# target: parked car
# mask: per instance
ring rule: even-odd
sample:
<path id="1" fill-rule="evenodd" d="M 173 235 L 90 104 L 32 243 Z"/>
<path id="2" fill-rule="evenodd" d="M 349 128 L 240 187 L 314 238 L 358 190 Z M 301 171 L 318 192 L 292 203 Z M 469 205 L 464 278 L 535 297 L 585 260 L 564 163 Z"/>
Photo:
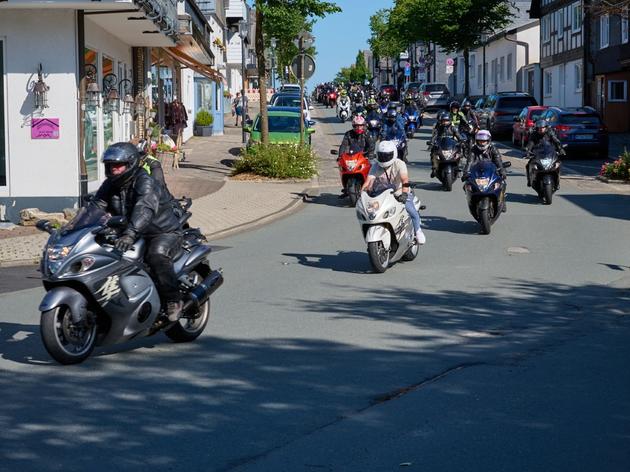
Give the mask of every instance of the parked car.
<path id="1" fill-rule="evenodd" d="M 386 91 L 389 95 L 391 101 L 397 101 L 398 99 L 398 95 L 396 87 L 390 84 L 385 84 L 380 86 L 379 91 L 381 92 Z"/>
<path id="2" fill-rule="evenodd" d="M 301 89 L 300 85 L 296 84 L 285 84 L 280 87 L 279 91 L 282 92 L 287 92 L 300 94 L 301 90 Z"/>
<path id="3" fill-rule="evenodd" d="M 524 107 L 533 106 L 537 106 L 538 104 L 535 98 L 527 93 L 523 92 L 502 92 L 488 96 L 483 106 L 482 113 L 485 120 L 485 128 L 491 132 L 494 138 L 502 134 L 511 133 L 514 121 Z"/>
<path id="4" fill-rule="evenodd" d="M 444 108 L 447 109 L 450 101 L 450 91 L 445 83 L 423 83 L 420 87 L 419 91 L 421 95 L 421 105 L 424 110 Z"/>
<path id="5" fill-rule="evenodd" d="M 300 109 L 296 107 L 268 107 L 269 139 L 271 144 L 297 144 L 300 140 Z M 249 121 L 245 127 L 245 131 L 251 134 L 247 145 L 250 146 L 261 141 L 261 117 L 259 113 L 254 121 Z M 302 117 L 304 120 L 304 142 L 310 145 L 312 135 L 315 131 L 314 126 L 315 122 L 306 120 Z"/>
<path id="6" fill-rule="evenodd" d="M 292 94 L 294 93 L 288 94 L 281 93 L 279 94 L 275 94 L 270 102 L 270 106 L 277 107 L 300 107 L 300 95 Z M 304 98 L 304 113 L 306 121 L 311 121 L 310 107 L 305 96 Z"/>
<path id="7" fill-rule="evenodd" d="M 529 133 L 534 126 L 536 121 L 540 119 L 540 118 L 548 108 L 547 106 L 529 106 L 523 108 L 520 114 L 514 119 L 512 135 L 512 144 L 519 145 L 523 148 L 526 146 Z"/>
<path id="8" fill-rule="evenodd" d="M 587 152 L 596 152 L 600 158 L 604 159 L 608 158 L 609 146 L 609 139 L 607 127 L 604 125 L 600 115 L 594 108 L 590 107 L 568 108 L 550 107 L 544 113 L 541 118 L 547 120 L 562 143 L 567 145 L 567 152 L 575 155 L 578 151 Z"/>

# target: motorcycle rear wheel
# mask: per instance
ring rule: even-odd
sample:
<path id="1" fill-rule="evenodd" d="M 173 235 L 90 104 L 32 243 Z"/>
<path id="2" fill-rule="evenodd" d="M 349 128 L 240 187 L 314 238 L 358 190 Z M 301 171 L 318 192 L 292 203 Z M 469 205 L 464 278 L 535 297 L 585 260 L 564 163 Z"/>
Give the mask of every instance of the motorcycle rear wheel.
<path id="1" fill-rule="evenodd" d="M 182 342 L 191 342 L 201 335 L 205 328 L 209 319 L 210 313 L 210 298 L 206 302 L 201 305 L 199 310 L 200 316 L 194 319 L 186 318 L 182 318 L 171 327 L 164 332 L 172 341 L 179 343 Z M 194 283 L 200 282 L 203 278 L 197 271 L 192 271 Z"/>
<path id="2" fill-rule="evenodd" d="M 40 324 L 40 330 L 42 339 L 44 346 L 53 359 L 64 365 L 69 365 L 81 363 L 91 355 L 96 343 L 96 334 L 97 326 L 95 322 L 91 326 L 79 327 L 75 326 L 72 322 L 72 313 L 69 307 L 65 306 L 61 306 L 41 313 Z"/>
<path id="3" fill-rule="evenodd" d="M 389 261 L 390 257 L 389 251 L 384 248 L 382 241 L 375 242 L 368 242 L 368 252 L 371 264 L 376 273 L 384 273 L 387 269 L 389 265 Z"/>

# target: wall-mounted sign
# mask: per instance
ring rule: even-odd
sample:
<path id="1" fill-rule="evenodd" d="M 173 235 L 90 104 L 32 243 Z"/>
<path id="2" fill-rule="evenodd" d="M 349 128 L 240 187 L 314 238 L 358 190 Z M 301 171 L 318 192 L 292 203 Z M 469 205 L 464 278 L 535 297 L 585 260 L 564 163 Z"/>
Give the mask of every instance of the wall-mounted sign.
<path id="1" fill-rule="evenodd" d="M 59 139 L 59 118 L 32 118 L 31 133 L 31 139 Z"/>
<path id="2" fill-rule="evenodd" d="M 446 65 L 446 74 L 452 74 L 454 72 L 454 68 L 453 65 Z"/>

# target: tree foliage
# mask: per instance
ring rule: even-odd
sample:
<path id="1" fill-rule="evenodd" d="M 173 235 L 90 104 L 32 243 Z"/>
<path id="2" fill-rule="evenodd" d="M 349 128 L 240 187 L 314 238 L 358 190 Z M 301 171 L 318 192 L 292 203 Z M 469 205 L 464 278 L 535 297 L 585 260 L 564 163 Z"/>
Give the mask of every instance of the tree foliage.
<path id="1" fill-rule="evenodd" d="M 409 43 L 409 37 L 405 31 L 398 30 L 396 26 L 390 20 L 391 9 L 381 9 L 370 17 L 370 26 L 371 36 L 368 40 L 371 50 L 375 58 L 388 57 L 397 57 L 400 53 L 406 49 Z"/>
<path id="2" fill-rule="evenodd" d="M 340 71 L 337 74 L 334 80 L 337 83 L 357 82 L 362 83 L 366 81 L 369 77 L 369 72 L 365 61 L 365 57 L 362 51 L 359 51 L 356 57 L 355 63 L 348 67 L 342 67 Z"/>

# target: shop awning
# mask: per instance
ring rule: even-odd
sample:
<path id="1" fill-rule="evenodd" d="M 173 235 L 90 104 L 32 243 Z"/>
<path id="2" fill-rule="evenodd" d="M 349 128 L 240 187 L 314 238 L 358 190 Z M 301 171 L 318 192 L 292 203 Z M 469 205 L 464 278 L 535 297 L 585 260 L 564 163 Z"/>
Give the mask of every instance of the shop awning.
<path id="1" fill-rule="evenodd" d="M 217 71 L 211 68 L 210 66 L 202 64 L 196 60 L 184 53 L 176 47 L 169 47 L 162 50 L 177 61 L 183 64 L 198 73 L 213 81 L 220 82 L 224 81 L 223 76 Z"/>

